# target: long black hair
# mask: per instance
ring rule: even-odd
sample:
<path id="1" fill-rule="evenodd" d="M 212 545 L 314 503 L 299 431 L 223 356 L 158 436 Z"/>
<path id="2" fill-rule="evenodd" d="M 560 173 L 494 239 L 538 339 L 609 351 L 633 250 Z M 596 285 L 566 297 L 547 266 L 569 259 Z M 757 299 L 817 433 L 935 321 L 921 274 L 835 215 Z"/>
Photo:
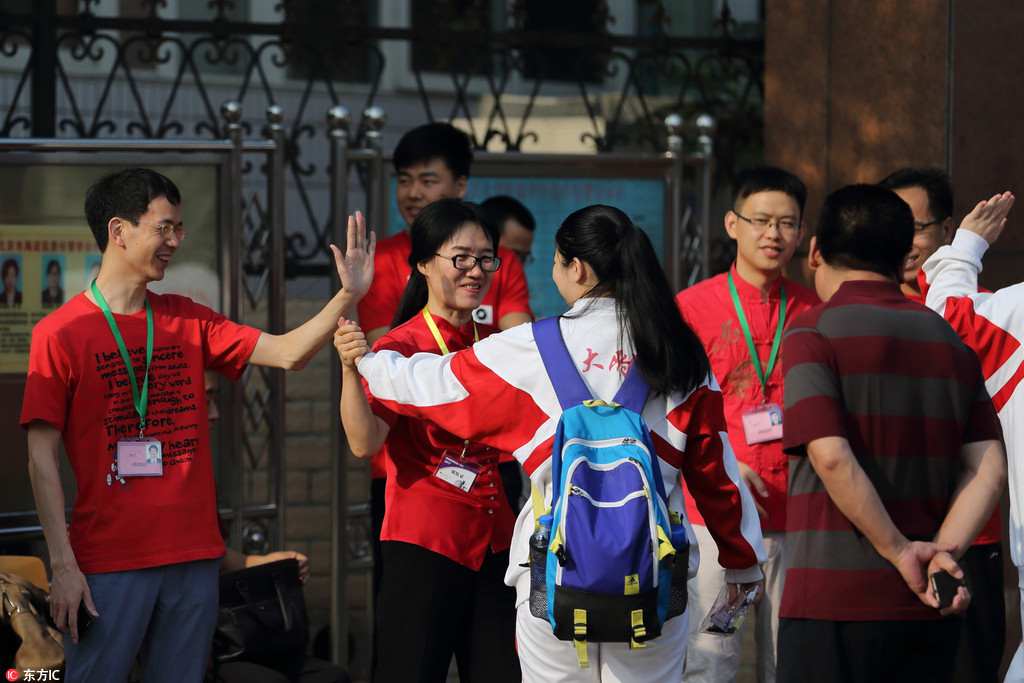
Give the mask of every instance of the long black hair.
<path id="1" fill-rule="evenodd" d="M 587 295 L 613 297 L 624 328 L 620 332 L 629 338 L 635 351 L 635 361 L 652 391 L 659 394 L 688 393 L 700 385 L 708 376 L 709 364 L 705 351 L 698 337 L 682 319 L 664 272 L 647 235 L 620 210 L 607 205 L 592 205 L 573 212 L 562 223 L 554 238 L 565 266 L 575 257 L 590 265 L 600 282 Z"/>
<path id="2" fill-rule="evenodd" d="M 476 205 L 456 198 L 444 198 L 431 203 L 418 214 L 410 227 L 411 249 L 408 261 L 411 272 L 397 311 L 391 323 L 392 328 L 399 326 L 417 314 L 426 305 L 428 298 L 428 288 L 426 279 L 416 266 L 432 259 L 441 247 L 449 240 L 467 223 L 480 226 L 496 251 L 499 240 L 499 236 L 495 228 L 484 224 Z"/>

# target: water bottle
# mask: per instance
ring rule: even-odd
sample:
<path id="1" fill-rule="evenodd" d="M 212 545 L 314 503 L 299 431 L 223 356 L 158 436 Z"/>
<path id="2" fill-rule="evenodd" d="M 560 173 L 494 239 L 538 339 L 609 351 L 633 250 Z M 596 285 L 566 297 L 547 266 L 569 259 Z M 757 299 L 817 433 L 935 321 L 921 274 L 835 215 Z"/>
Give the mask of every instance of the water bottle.
<path id="1" fill-rule="evenodd" d="M 544 619 L 548 619 L 548 610 L 546 576 L 547 553 L 549 544 L 552 519 L 551 515 L 544 515 L 539 518 L 536 530 L 529 540 L 530 572 L 530 611 L 533 616 Z"/>

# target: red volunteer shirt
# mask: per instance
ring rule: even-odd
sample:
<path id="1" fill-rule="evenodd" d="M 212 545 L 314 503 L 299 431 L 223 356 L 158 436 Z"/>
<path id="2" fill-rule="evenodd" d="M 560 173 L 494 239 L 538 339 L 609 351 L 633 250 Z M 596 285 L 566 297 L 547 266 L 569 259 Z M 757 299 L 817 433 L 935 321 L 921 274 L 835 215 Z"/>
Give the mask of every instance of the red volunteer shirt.
<path id="1" fill-rule="evenodd" d="M 1000 506 L 998 504 L 991 517 L 974 541 L 973 545 L 1001 544 L 1002 534 L 1002 523 Z M 906 295 L 908 299 L 924 306 L 929 287 L 923 268 L 918 273 L 917 281 L 920 295 Z M 979 287 L 978 292 L 988 292 L 989 290 Z M 947 311 L 952 312 L 953 308 L 947 308 Z"/>
<path id="2" fill-rule="evenodd" d="M 148 293 L 154 320 L 154 346 L 150 371 L 146 437 L 158 438 L 163 444 L 164 476 L 126 478 L 127 484 L 107 483 L 118 439 L 137 436 L 138 417 L 134 408 L 126 369 L 103 313 L 81 293 L 34 326 L 20 424 L 25 427 L 38 420 L 59 429 L 78 488 L 72 514 L 69 539 L 81 570 L 88 574 L 138 569 L 223 556 L 224 548 L 218 524 L 203 372 L 211 368 L 234 380 L 241 375 L 261 332 L 233 322 L 183 296 Z M 145 311 L 115 317 L 130 354 L 140 387 L 144 377 L 146 332 Z"/>
<path id="3" fill-rule="evenodd" d="M 466 492 L 434 476 L 445 454 L 459 460 L 464 448 L 464 441 L 425 420 L 399 416 L 367 392 L 373 412 L 389 424 L 390 430 L 385 446 L 387 475 L 384 519 L 380 540 L 411 543 L 440 554 L 473 570 L 479 570 L 488 551 L 495 553 L 507 550 L 510 545 L 515 518 L 506 501 L 498 466 L 499 451 L 477 444 L 469 444 L 464 460 L 479 471 L 470 492 Z M 374 345 L 374 351 L 393 350 L 407 357 L 419 352 L 441 353 L 422 314 L 418 315 L 391 331 Z M 467 348 L 474 342 L 473 323 L 457 329 L 440 317 L 433 316 L 441 336 L 452 353 Z M 483 338 L 498 330 L 489 326 L 477 325 L 479 336 Z"/>
<path id="4" fill-rule="evenodd" d="M 675 299 L 683 317 L 701 340 L 709 358 L 713 373 L 721 389 L 730 444 L 737 458 L 756 472 L 764 482 L 770 494 L 765 499 L 752 492 L 768 513 L 761 526 L 767 532 L 781 532 L 785 530 L 787 478 L 787 458 L 783 452 L 781 440 L 747 445 L 741 417 L 747 412 L 767 402 L 783 406 L 783 380 L 781 351 L 772 372 L 767 380 L 768 392 L 765 396 L 753 365 L 729 290 L 727 275 L 723 273 L 694 285 L 680 292 Z M 734 265 L 731 270 L 762 366 L 766 370 L 778 319 L 781 286 L 785 287 L 787 302 L 784 330 L 799 315 L 820 302 L 813 291 L 784 277 L 774 284 L 765 299 L 759 289 L 742 280 Z M 696 524 L 705 524 L 690 493 L 686 490 L 686 508 L 689 519 Z"/>
<path id="5" fill-rule="evenodd" d="M 374 278 L 369 291 L 358 305 L 359 324 L 366 331 L 390 326 L 398 307 L 411 271 L 408 261 L 411 250 L 411 240 L 407 229 L 377 243 L 374 261 Z M 501 318 L 510 313 L 526 313 L 532 317 L 526 277 L 521 263 L 513 251 L 499 247 L 497 254 L 501 259 L 501 266 L 492 278 L 491 284 L 477 312 L 476 322 L 496 326 Z M 383 451 L 372 458 L 371 473 L 374 478 L 381 478 L 385 476 Z"/>

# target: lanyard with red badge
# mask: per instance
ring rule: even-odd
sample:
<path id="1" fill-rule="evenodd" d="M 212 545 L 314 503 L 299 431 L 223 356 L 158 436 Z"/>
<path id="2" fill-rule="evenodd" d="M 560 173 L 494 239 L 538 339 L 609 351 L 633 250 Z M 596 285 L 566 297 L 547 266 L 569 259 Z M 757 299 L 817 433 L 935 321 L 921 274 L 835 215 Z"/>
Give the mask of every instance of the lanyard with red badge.
<path id="1" fill-rule="evenodd" d="M 147 335 L 146 344 L 146 363 L 144 380 L 140 391 L 129 353 L 116 321 L 108 304 L 94 279 L 90 285 L 93 296 L 104 315 L 113 335 L 128 375 L 134 408 L 139 417 L 138 437 L 131 439 L 121 439 L 117 441 L 114 461 L 106 478 L 108 487 L 116 480 L 125 485 L 125 477 L 142 476 L 162 476 L 162 444 L 159 440 L 145 438 L 144 433 L 148 403 L 148 381 L 153 351 L 154 335 L 153 312 L 147 296 L 145 302 L 146 324 Z"/>
<path id="2" fill-rule="evenodd" d="M 776 364 L 783 334 L 787 300 L 785 289 L 780 286 L 780 302 L 778 319 L 767 368 L 763 368 L 753 341 L 749 325 L 740 300 L 731 270 L 727 275 L 731 296 L 753 365 L 761 385 L 765 402 L 761 405 L 743 414 L 742 421 L 747 444 L 751 445 L 781 439 L 783 435 L 783 416 L 781 407 L 777 404 L 767 402 L 768 389 L 767 382 Z"/>
<path id="3" fill-rule="evenodd" d="M 471 490 L 474 483 L 480 472 L 479 468 L 464 460 L 470 443 L 467 439 L 457 460 L 448 454 L 447 450 L 442 453 L 442 459 L 434 473 L 435 477 L 467 493 Z M 443 355 L 448 355 L 450 351 L 441 334 L 428 309 L 425 306 L 422 310 L 422 315 L 439 349 Z M 473 321 L 474 341 L 479 341 L 478 331 L 475 323 Z"/>

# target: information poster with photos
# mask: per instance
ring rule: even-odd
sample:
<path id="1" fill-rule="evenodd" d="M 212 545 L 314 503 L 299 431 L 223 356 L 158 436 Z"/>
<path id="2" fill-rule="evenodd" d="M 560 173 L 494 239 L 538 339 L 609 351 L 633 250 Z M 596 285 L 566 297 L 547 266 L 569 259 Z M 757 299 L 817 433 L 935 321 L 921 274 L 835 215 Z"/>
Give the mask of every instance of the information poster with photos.
<path id="1" fill-rule="evenodd" d="M 99 269 L 100 255 L 90 233 L 82 228 L 42 228 L 38 226 L 0 225 L 0 272 L 3 278 L 0 293 L 0 373 L 26 372 L 32 328 L 37 322 L 68 299 L 84 290 Z"/>
<path id="2" fill-rule="evenodd" d="M 27 371 L 32 327 L 47 314 L 86 289 L 99 270 L 101 255 L 83 214 L 83 202 L 87 188 L 106 173 L 126 167 L 70 164 L 10 165 L 0 164 L 0 335 L 0 375 L 24 376 Z M 219 302 L 220 286 L 218 271 L 218 217 L 217 172 L 214 166 L 162 164 L 154 167 L 176 183 L 182 195 L 182 218 L 188 232 L 162 282 L 152 285 L 153 291 L 180 293 L 214 307 Z"/>

